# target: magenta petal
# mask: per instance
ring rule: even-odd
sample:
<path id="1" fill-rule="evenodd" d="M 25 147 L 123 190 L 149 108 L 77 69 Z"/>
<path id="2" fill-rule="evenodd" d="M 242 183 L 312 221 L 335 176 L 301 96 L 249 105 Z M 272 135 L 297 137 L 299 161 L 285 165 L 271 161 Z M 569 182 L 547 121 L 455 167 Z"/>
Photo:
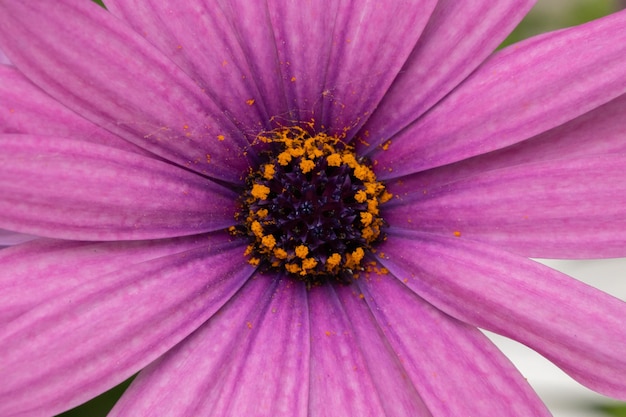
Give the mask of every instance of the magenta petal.
<path id="1" fill-rule="evenodd" d="M 55 296 L 11 322 L 0 327 L 0 353 L 3 381 L 0 391 L 0 415 L 51 415 L 78 404 L 128 377 L 167 351 L 208 319 L 239 289 L 252 273 L 253 269 L 242 255 L 243 247 L 231 244 L 229 235 L 215 235 L 202 247 L 136 264 L 85 282 L 79 286 L 71 286 L 65 293 Z M 38 271 L 35 263 L 30 271 L 46 279 L 64 280 L 65 276 L 51 276 L 47 270 Z M 14 268 L 4 268 L 1 273 L 10 282 Z"/>
<path id="2" fill-rule="evenodd" d="M 107 2 L 112 12 L 126 19 L 135 29 L 186 70 L 194 79 L 198 79 L 224 108 L 240 116 L 240 123 L 254 126 L 256 120 L 271 120 L 283 124 L 292 120 L 313 121 L 318 127 L 326 126 L 340 133 L 357 127 L 368 117 L 402 66 L 426 23 L 435 3 L 431 0 L 419 0 L 391 3 L 383 7 L 377 2 L 362 2 L 358 7 L 337 1 L 294 2 L 290 1 L 258 2 L 235 0 L 203 5 L 182 3 L 175 6 L 157 1 L 145 2 L 112 0 Z M 246 99 L 254 99 L 252 111 L 247 108 Z M 213 42 L 198 42 L 197 39 L 211 39 Z M 257 119 L 250 119 L 246 113 L 252 113 Z M 383 43 L 386 48 L 374 48 Z"/>
<path id="3" fill-rule="evenodd" d="M 581 383 L 603 394 L 626 400 L 626 358 L 624 354 L 626 350 L 626 303 L 543 265 L 490 246 L 453 237 L 449 238 L 422 233 L 406 232 L 393 234 L 381 248 L 387 256 L 380 261 L 396 276 L 405 281 L 407 286 L 436 307 L 462 321 L 503 335 L 524 343 L 549 359 Z"/>
<path id="4" fill-rule="evenodd" d="M 57 138 L 22 135 L 0 135 L 0 165 L 2 169 L 0 180 L 0 228 L 44 236 L 84 240 L 118 240 L 169 237 L 195 234 L 227 227 L 234 222 L 236 195 L 224 187 L 204 178 L 172 165 L 139 155 L 87 142 Z"/>
<path id="5" fill-rule="evenodd" d="M 252 279 L 214 316 L 203 326 L 161 358 L 142 371 L 109 416 L 154 416 L 154 410 L 159 410 L 159 415 L 176 416 L 281 416 L 290 417 L 307 416 L 308 402 L 309 333 L 305 286 L 301 283 L 260 275 Z M 184 381 L 184 383 L 171 385 L 171 381 Z"/>
<path id="6" fill-rule="evenodd" d="M 0 44 L 17 68 L 47 93 L 82 116 L 127 140 L 190 169 L 232 182 L 239 182 L 241 174 L 249 167 L 243 149 L 248 143 L 240 129 L 234 125 L 231 117 L 209 98 L 195 82 L 170 60 L 122 22 L 91 1 L 58 0 L 53 2 L 32 0 L 28 2 L 10 1 L 0 2 Z M 217 140 L 220 135 L 226 136 L 227 140 Z"/>
<path id="7" fill-rule="evenodd" d="M 622 30 L 626 22 L 626 10 L 578 27 L 530 39 L 499 52 L 481 66 L 455 90 L 423 117 L 392 138 L 392 143 L 388 151 L 377 148 L 371 156 L 377 160 L 382 178 L 391 178 L 443 165 L 508 146 L 565 123 L 623 94 L 626 90 L 626 31 Z"/>
<path id="8" fill-rule="evenodd" d="M 222 111 L 235 117 L 235 121 L 243 130 L 268 128 L 272 115 L 285 114 L 286 109 L 280 76 L 280 65 L 276 56 L 276 45 L 264 2 L 246 2 L 242 5 L 229 7 L 226 3 L 187 1 L 174 3 L 155 0 L 109 0 L 105 2 L 110 12 L 126 21 L 130 26 L 172 60 L 200 85 Z"/>
<path id="9" fill-rule="evenodd" d="M 383 337 L 400 361 L 405 373 L 433 416 L 549 416 L 545 406 L 522 376 L 499 350 L 478 330 L 443 313 L 420 298 L 390 275 L 377 275 L 372 273 L 370 279 L 360 279 L 356 282 L 361 291 L 359 296 L 344 288 L 340 289 L 341 299 L 350 315 L 353 326 L 360 340 Z M 381 385 L 389 385 L 391 390 L 400 391 L 411 385 L 406 380 L 382 381 L 377 378 Z M 383 366 L 377 361 L 372 361 L 370 367 Z M 396 401 L 389 401 L 398 408 L 400 403 Z M 375 357 L 385 353 L 372 352 Z M 397 410 L 393 411 L 390 415 L 397 416 Z"/>
<path id="10" fill-rule="evenodd" d="M 406 379 L 399 359 L 388 348 L 378 332 L 369 333 L 364 336 L 361 332 L 361 320 L 354 315 L 365 314 L 364 320 L 368 319 L 368 311 L 355 311 L 344 306 L 337 292 L 350 291 L 353 287 L 340 288 L 335 291 L 331 285 L 312 288 L 309 293 L 311 328 L 310 392 L 309 407 L 311 417 L 332 415 L 343 416 L 431 416 L 414 388 Z M 347 295 L 358 298 L 358 293 Z"/>
<path id="11" fill-rule="evenodd" d="M 337 0 L 333 1 L 294 2 L 289 0 L 268 3 L 280 61 L 286 63 L 281 70 L 286 85 L 285 89 L 290 105 L 299 109 L 295 115 L 304 121 L 312 120 L 319 129 L 327 129 L 336 134 L 346 134 L 349 138 L 371 114 L 402 67 L 423 30 L 437 2 L 430 0 L 417 0 L 381 3 L 377 1 L 347 2 Z"/>
<path id="12" fill-rule="evenodd" d="M 388 188 L 398 197 L 386 208 L 386 219 L 392 227 L 448 235 L 459 234 L 464 238 L 486 242 L 529 257 L 558 258 L 593 258 L 626 256 L 626 184 L 624 178 L 626 159 L 623 154 L 551 160 L 533 164 L 524 164 L 490 171 L 431 188 L 418 188 L 411 178 L 406 178 Z"/>
<path id="13" fill-rule="evenodd" d="M 129 151 L 142 153 L 147 156 L 148 152 L 79 116 L 55 100 L 29 81 L 14 67 L 0 65 L 0 133 L 24 133 L 42 135 L 60 136 L 83 140 L 106 145 Z"/>
<path id="14" fill-rule="evenodd" d="M 406 187 L 400 186 L 400 193 L 410 190 L 425 190 L 490 170 L 528 163 L 571 158 L 602 154 L 626 153 L 626 93 L 609 102 L 564 124 L 529 139 L 499 150 L 415 174 L 411 177 L 397 179 L 395 187 L 400 183 L 408 184 Z"/>
<path id="15" fill-rule="evenodd" d="M 119 271 L 133 265 L 200 247 L 206 247 L 212 237 L 205 235 L 190 237 L 149 241 L 105 242 L 84 242 L 44 239 L 39 239 L 25 244 L 0 251 L 0 264 L 11 273 L 3 276 L 4 280 L 0 282 L 0 320 L 5 322 L 18 316 L 53 298 L 61 297 L 69 291 L 103 275 Z M 52 279 L 55 277 L 64 277 L 61 279 Z"/>
<path id="16" fill-rule="evenodd" d="M 19 244 L 33 240 L 37 238 L 36 236 L 29 235 L 15 232 L 6 230 L 0 229 L 0 247 L 5 246 L 11 246 Z"/>
<path id="17" fill-rule="evenodd" d="M 0 49 L 0 65 L 11 65 L 11 63 L 9 59 L 4 52 Z"/>
<path id="18" fill-rule="evenodd" d="M 444 0 L 438 2 L 429 22 L 405 65 L 394 81 L 381 103 L 363 129 L 370 134 L 365 139 L 371 148 L 362 148 L 365 153 L 390 138 L 419 117 L 470 74 L 504 39 L 530 8 L 535 0 L 518 1 L 514 0 L 497 1 L 485 0 L 466 2 L 454 0 Z"/>

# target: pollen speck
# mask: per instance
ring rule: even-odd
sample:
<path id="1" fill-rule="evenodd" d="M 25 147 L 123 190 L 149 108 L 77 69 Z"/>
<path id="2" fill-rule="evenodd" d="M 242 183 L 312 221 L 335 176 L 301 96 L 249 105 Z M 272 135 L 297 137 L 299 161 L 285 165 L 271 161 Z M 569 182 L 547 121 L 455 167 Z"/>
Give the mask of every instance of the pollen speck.
<path id="1" fill-rule="evenodd" d="M 254 184 L 251 191 L 251 195 L 256 198 L 262 200 L 267 199 L 268 195 L 269 195 L 270 191 L 269 187 L 259 184 Z"/>
<path id="2" fill-rule="evenodd" d="M 330 154 L 327 158 L 327 162 L 329 166 L 339 167 L 341 165 L 342 161 L 342 160 L 341 156 L 337 153 L 332 153 L 334 154 Z"/>
<path id="3" fill-rule="evenodd" d="M 218 135 L 217 138 L 219 141 L 223 141 L 225 140 L 225 136 L 223 135 Z"/>
<path id="4" fill-rule="evenodd" d="M 308 247 L 307 247 L 304 245 L 300 245 L 295 248 L 295 253 L 297 257 L 304 259 L 308 255 L 309 251 Z"/>
<path id="5" fill-rule="evenodd" d="M 302 173 L 306 173 L 305 174 L 311 171 L 312 171 L 315 166 L 315 163 L 311 160 L 306 159 L 302 159 L 300 163 L 300 168 L 302 171 Z"/>
<path id="6" fill-rule="evenodd" d="M 302 261 L 302 270 L 301 274 L 306 274 L 306 270 L 314 269 L 318 262 L 315 259 L 311 258 L 307 258 Z"/>
<path id="7" fill-rule="evenodd" d="M 461 236 L 461 232 L 459 231 L 454 231 L 453 233 L 455 237 L 459 237 Z"/>
<path id="8" fill-rule="evenodd" d="M 265 164 L 263 168 L 263 177 L 267 180 L 271 180 L 274 176 L 275 172 L 275 168 L 273 164 Z"/>
<path id="9" fill-rule="evenodd" d="M 248 99 L 247 101 L 246 99 L 246 104 L 249 104 L 247 105 L 252 106 L 255 102 L 255 100 L 253 99 Z"/>
<path id="10" fill-rule="evenodd" d="M 273 249 L 275 247 L 276 243 L 276 241 L 273 235 L 267 235 L 262 237 L 262 244 L 269 249 Z"/>
<path id="11" fill-rule="evenodd" d="M 363 190 L 359 190 L 355 195 L 354 197 L 357 202 L 362 203 L 366 201 L 367 199 L 367 193 Z"/>

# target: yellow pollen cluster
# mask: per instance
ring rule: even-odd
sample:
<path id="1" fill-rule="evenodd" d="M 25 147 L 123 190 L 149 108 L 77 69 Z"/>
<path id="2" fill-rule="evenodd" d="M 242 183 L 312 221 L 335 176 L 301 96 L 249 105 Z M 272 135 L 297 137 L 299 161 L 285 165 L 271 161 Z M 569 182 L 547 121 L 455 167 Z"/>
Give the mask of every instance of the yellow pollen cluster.
<path id="1" fill-rule="evenodd" d="M 356 157 L 352 146 L 344 144 L 339 138 L 322 133 L 314 135 L 299 127 L 278 129 L 258 136 L 258 140 L 278 148 L 274 157 L 248 176 L 248 189 L 241 198 L 245 210 L 238 217 L 242 222 L 242 227 L 230 233 L 249 236 L 252 241 L 245 253 L 250 264 L 258 265 L 263 261 L 271 267 L 280 269 L 309 282 L 315 282 L 319 276 L 329 277 L 348 274 L 352 276 L 364 268 L 364 258 L 371 245 L 381 239 L 381 229 L 384 223 L 380 215 L 379 205 L 389 200 L 392 196 L 379 181 L 371 168 Z M 332 175 L 322 170 L 342 170 L 352 178 L 351 183 L 358 189 L 350 194 L 343 203 L 359 208 L 352 226 L 358 236 L 346 245 L 338 245 L 349 249 L 342 253 L 332 250 L 320 252 L 320 244 L 307 241 L 307 233 L 280 229 L 277 225 L 282 214 L 274 201 L 282 201 L 280 193 L 288 192 L 280 184 L 282 173 L 298 172 L 311 178 L 317 178 L 320 174 Z"/>

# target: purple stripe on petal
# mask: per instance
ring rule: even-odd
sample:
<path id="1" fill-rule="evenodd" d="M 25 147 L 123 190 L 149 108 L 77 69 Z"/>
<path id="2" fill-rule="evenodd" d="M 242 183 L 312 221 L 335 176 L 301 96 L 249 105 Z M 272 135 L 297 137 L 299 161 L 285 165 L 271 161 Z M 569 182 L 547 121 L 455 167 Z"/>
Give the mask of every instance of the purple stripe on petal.
<path id="1" fill-rule="evenodd" d="M 329 341 L 326 354 L 339 362 L 344 362 L 338 355 L 332 353 L 332 343 L 339 339 L 335 348 L 345 350 L 345 346 L 350 346 L 351 356 L 358 357 L 363 363 L 355 363 L 348 358 L 348 364 L 354 363 L 352 368 L 345 371 L 353 376 L 345 378 L 337 378 L 338 385 L 344 390 L 343 395 L 348 397 L 351 390 L 358 391 L 358 395 L 362 395 L 361 391 L 368 386 L 357 382 L 361 379 L 365 380 L 371 379 L 374 388 L 369 394 L 373 401 L 379 401 L 383 412 L 377 415 L 400 417 L 435 416 L 424 403 L 419 393 L 420 387 L 414 385 L 414 381 L 407 377 L 405 364 L 412 359 L 398 355 L 389 344 L 384 333 L 385 329 L 380 327 L 358 286 L 347 286 L 335 287 L 336 294 L 328 294 L 332 298 L 337 297 L 341 305 L 341 309 L 337 308 L 334 312 L 340 316 L 342 320 L 334 320 L 327 324 L 333 325 L 326 336 Z M 376 415 L 372 410 L 359 410 L 358 415 Z M 340 415 L 350 415 L 348 409 L 341 409 Z M 327 395 L 338 389 L 331 385 Z M 345 365 L 338 363 L 333 366 L 337 368 Z M 338 325 L 343 321 L 340 332 Z M 375 275 L 373 279 L 380 279 Z M 317 354 L 324 354 L 323 350 Z M 356 377 L 356 382 L 351 381 Z"/>
<path id="2" fill-rule="evenodd" d="M 395 233 L 380 247 L 387 257 L 380 261 L 396 276 L 421 297 L 446 313 L 462 321 L 506 336 L 525 344 L 545 356 L 582 384 L 603 394 L 626 400 L 626 359 L 624 355 L 626 351 L 626 303 L 541 264 L 478 242 L 413 232 Z"/>
<path id="3" fill-rule="evenodd" d="M 367 131 L 369 135 L 363 139 L 369 144 L 369 148 L 362 146 L 362 152 L 368 153 L 402 129 L 414 121 L 461 82 L 466 77 L 499 45 L 532 6 L 534 0 L 510 0 L 494 2 L 490 0 L 464 2 L 456 0 L 444 0 L 438 2 L 425 30 L 406 63 L 386 94 L 379 107 L 364 127 L 363 132 Z"/>
<path id="4" fill-rule="evenodd" d="M 25 244 L 0 251 L 0 263 L 7 272 L 0 282 L 0 320 L 6 322 L 32 309 L 50 299 L 60 297 L 79 286 L 98 279 L 103 275 L 120 271 L 132 265 L 201 247 L 209 247 L 214 237 L 208 235 L 146 241 L 106 242 L 84 242 L 44 239 L 39 239 Z"/>
<path id="5" fill-rule="evenodd" d="M 233 116 L 233 120 L 243 131 L 267 129 L 271 115 L 285 114 L 286 108 L 279 75 L 279 63 L 275 56 L 276 47 L 264 2 L 248 2 L 244 5 L 229 7 L 226 2 L 166 2 L 155 0 L 108 0 L 107 5 L 110 12 L 124 20 L 136 31 L 172 60 L 203 88 L 220 109 Z M 255 59 L 262 57 L 262 62 L 255 63 Z M 245 30 L 254 30 L 254 33 L 245 33 Z M 252 106 L 248 100 L 254 100 Z M 250 27 L 245 29 L 241 25 Z"/>
<path id="6" fill-rule="evenodd" d="M 0 415 L 52 415 L 76 405 L 122 381 L 170 349 L 212 316 L 229 300 L 253 273 L 253 269 L 242 256 L 243 246 L 233 244 L 227 234 L 214 236 L 206 246 L 132 265 L 87 282 L 49 300 L 0 328 L 3 383 L 0 388 Z M 4 269 L 0 273 L 10 275 L 12 271 Z"/>
<path id="7" fill-rule="evenodd" d="M 353 295 L 341 297 L 351 314 L 355 329 L 362 332 L 365 337 L 378 337 L 381 333 L 401 362 L 406 375 L 434 416 L 459 416 L 463 415 L 482 416 L 549 416 L 547 409 L 522 376 L 499 350 L 478 330 L 443 313 L 420 298 L 390 275 L 378 275 L 372 272 L 370 278 L 357 280 L 363 300 Z M 403 379 L 389 382 L 390 388 L 402 391 L 409 384 Z M 375 318 L 377 329 L 365 324 L 370 314 Z M 366 312 L 363 299 L 369 308 Z"/>
<path id="8" fill-rule="evenodd" d="M 521 164 L 602 154 L 626 153 L 626 93 L 617 98 L 569 122 L 529 139 L 499 150 L 440 167 L 417 173 L 410 177 L 403 177 L 392 181 L 401 193 L 411 190 L 425 190 L 487 171 Z M 401 187 L 402 182 L 408 187 Z"/>
<path id="9" fill-rule="evenodd" d="M 550 160 L 533 164 L 525 164 L 490 171 L 432 188 L 422 188 L 407 178 L 400 183 L 390 184 L 389 190 L 397 196 L 386 208 L 385 218 L 394 229 L 410 229 L 450 236 L 460 234 L 461 238 L 487 242 L 528 257 L 559 258 L 602 258 L 626 256 L 626 183 L 623 176 L 626 171 L 626 158 L 624 154 L 591 156 L 586 158 Z"/>
<path id="10" fill-rule="evenodd" d="M 414 0 L 382 3 L 377 1 L 352 2 L 332 1 L 295 2 L 287 0 L 269 3 L 280 62 L 288 63 L 281 70 L 286 84 L 285 89 L 291 106 L 297 106 L 297 114 L 301 120 L 313 120 L 319 129 L 329 130 L 336 134 L 346 134 L 349 138 L 369 117 L 402 67 L 425 26 L 436 2 L 431 0 Z"/>
<path id="11" fill-rule="evenodd" d="M 0 164 L 2 171 L 0 178 L 0 228 L 44 236 L 83 240 L 120 240 L 171 237 L 195 234 L 227 227 L 234 222 L 236 195 L 224 187 L 185 170 L 144 156 L 86 142 L 58 138 L 21 135 L 0 135 Z"/>
<path id="12" fill-rule="evenodd" d="M 11 65 L 11 62 L 4 52 L 0 49 L 0 64 L 3 65 Z"/>
<path id="13" fill-rule="evenodd" d="M 0 247 L 5 246 L 11 246 L 16 245 L 27 242 L 32 240 L 37 239 L 37 236 L 28 235 L 7 230 L 0 229 Z M 0 302 L 0 306 L 2 305 Z"/>
<path id="14" fill-rule="evenodd" d="M 202 84 L 222 107 L 237 115 L 239 123 L 256 128 L 257 120 L 273 121 L 276 125 L 312 121 L 318 128 L 325 127 L 341 133 L 361 125 L 374 108 L 399 70 L 419 36 L 434 6 L 433 0 L 415 0 L 383 6 L 376 2 L 364 2 L 357 7 L 341 2 L 304 2 L 278 1 L 272 2 L 224 1 L 208 6 L 189 4 L 173 6 L 162 2 L 131 2 L 115 0 L 107 2 L 113 14 L 119 15 Z M 246 99 L 255 99 L 251 111 L 247 108 Z M 199 43 L 197 39 L 211 39 L 216 41 Z M 385 43 L 385 48 L 376 48 Z"/>
<path id="15" fill-rule="evenodd" d="M 247 139 L 233 121 L 238 115 L 228 115 L 187 75 L 169 59 L 122 22 L 91 1 L 58 0 L 52 3 L 44 0 L 34 0 L 27 2 L 8 1 L 0 3 L 0 44 L 17 68 L 46 92 L 82 116 L 120 136 L 164 158 L 195 171 L 238 184 L 249 165 L 246 157 L 254 154 L 243 150 L 248 146 Z M 220 134 L 228 140 L 219 141 Z"/>
<path id="16" fill-rule="evenodd" d="M 309 343 L 307 296 L 304 284 L 268 276 L 259 275 L 252 279 L 222 309 L 197 331 L 143 371 L 139 375 L 109 416 L 152 416 L 157 409 L 161 415 L 184 416 L 276 416 L 295 417 L 308 415 Z M 173 380 L 185 381 L 183 385 L 171 386 Z"/>
<path id="17" fill-rule="evenodd" d="M 152 155 L 144 149 L 137 146 L 84 119 L 55 100 L 29 81 L 15 67 L 0 66 L 0 133 L 24 133 L 42 135 L 60 136 L 102 144 L 120 149 L 147 155 Z"/>
<path id="18" fill-rule="evenodd" d="M 450 163 L 505 147 L 553 128 L 577 117 L 623 94 L 626 90 L 626 31 L 622 30 L 626 22 L 626 10 L 581 26 L 544 35 L 513 45 L 495 55 L 478 69 L 455 90 L 427 114 L 392 138 L 392 144 L 387 151 L 377 148 L 371 156 L 378 162 L 381 179 L 397 177 Z"/>
<path id="19" fill-rule="evenodd" d="M 313 287 L 309 292 L 309 305 L 311 324 L 310 396 L 309 401 L 309 416 L 314 417 L 335 415 L 340 416 L 350 415 L 368 417 L 386 416 L 387 400 L 379 395 L 375 378 L 379 373 L 369 371 L 367 361 L 372 357 L 367 357 L 352 328 L 350 312 L 345 310 L 332 286 Z M 387 371 L 400 377 L 399 369 L 389 356 L 380 358 L 383 364 L 395 366 Z"/>
<path id="20" fill-rule="evenodd" d="M 437 416 L 427 406 L 420 395 L 421 387 L 415 385 L 413 380 L 407 377 L 407 373 L 405 368 L 406 362 L 413 359 L 398 354 L 389 343 L 385 334 L 386 327 L 378 325 L 375 315 L 368 304 L 376 294 L 365 294 L 360 291 L 358 286 L 339 286 L 334 288 L 351 326 L 346 328 L 342 335 L 334 334 L 329 335 L 331 341 L 335 338 L 354 337 L 353 350 L 360 352 L 365 361 L 364 368 L 360 369 L 354 369 L 353 373 L 366 373 L 371 375 L 376 390 L 369 395 L 380 398 L 385 416 L 405 417 L 424 416 Z M 374 281 L 381 278 L 373 275 Z M 365 300 L 365 296 L 369 296 L 369 301 Z M 416 318 L 411 315 L 411 320 Z"/>

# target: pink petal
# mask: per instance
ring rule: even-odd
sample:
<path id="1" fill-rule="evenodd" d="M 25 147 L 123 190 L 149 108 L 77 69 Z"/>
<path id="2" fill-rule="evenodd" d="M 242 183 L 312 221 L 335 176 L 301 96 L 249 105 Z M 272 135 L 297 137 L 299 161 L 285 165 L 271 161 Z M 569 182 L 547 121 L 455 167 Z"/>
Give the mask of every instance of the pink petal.
<path id="1" fill-rule="evenodd" d="M 280 76 L 280 65 L 276 57 L 276 47 L 265 5 L 261 2 L 248 2 L 240 7 L 230 7 L 226 4 L 222 4 L 193 1 L 176 3 L 153 0 L 108 0 L 106 4 L 110 12 L 120 18 L 178 65 L 194 80 L 222 111 L 233 116 L 233 121 L 243 130 L 262 130 L 270 127 L 269 122 L 272 115 L 285 114 L 286 109 Z"/>
<path id="2" fill-rule="evenodd" d="M 409 178 L 405 177 L 395 180 L 397 187 L 402 182 L 407 187 L 399 186 L 404 190 L 433 188 L 466 177 L 486 171 L 520 164 L 601 154 L 626 153 L 626 93 L 613 100 L 564 124 L 529 139 L 499 150 L 415 174 Z"/>
<path id="3" fill-rule="evenodd" d="M 298 109 L 295 116 L 302 120 L 313 120 L 318 128 L 351 137 L 372 113 L 401 69 L 419 38 L 436 4 L 433 0 L 415 0 L 396 2 L 363 1 L 359 2 L 330 1 L 295 2 L 288 0 L 270 3 L 270 15 L 275 36 L 279 59 L 287 64 L 281 70 L 285 84 L 285 91 L 290 104 Z"/>
<path id="4" fill-rule="evenodd" d="M 593 258 L 626 256 L 626 183 L 623 176 L 626 171 L 626 159 L 624 154 L 598 155 L 582 158 L 550 160 L 533 164 L 525 164 L 489 171 L 431 188 L 417 188 L 410 178 L 388 189 L 398 197 L 386 207 L 385 218 L 393 228 L 409 229 L 451 236 L 460 234 L 461 238 L 485 242 L 530 257 L 557 258 Z"/>
<path id="5" fill-rule="evenodd" d="M 89 257 L 75 263 L 75 275 L 87 279 L 77 287 L 71 281 L 65 293 L 56 292 L 47 301 L 0 327 L 0 359 L 3 381 L 0 391 L 0 415 L 52 415 L 76 405 L 122 381 L 158 357 L 192 332 L 208 319 L 239 289 L 252 273 L 252 267 L 245 262 L 242 246 L 231 244 L 229 235 L 218 235 L 206 240 L 206 246 L 124 266 L 115 261 L 122 269 L 100 275 L 88 265 L 84 273 L 81 267 Z M 64 280 L 69 277 L 61 270 L 62 275 L 55 275 L 56 269 L 38 270 L 35 263 L 30 272 L 43 280 Z M 1 282 L 11 281 L 15 271 L 26 266 L 21 263 L 11 268 L 3 268 Z M 32 291 L 32 287 L 24 285 L 22 291 Z"/>
<path id="6" fill-rule="evenodd" d="M 161 358 L 142 371 L 118 403 L 110 416 L 153 416 L 157 409 L 159 415 L 188 416 L 307 416 L 309 349 L 308 316 L 305 285 L 288 280 L 259 275 L 247 283 L 220 312 L 189 337 Z M 172 385 L 170 381 L 184 381 L 184 383 Z"/>
<path id="7" fill-rule="evenodd" d="M 11 65 L 11 62 L 4 52 L 0 49 L 0 65 Z"/>
<path id="8" fill-rule="evenodd" d="M 106 3 L 112 12 L 121 17 L 201 83 L 224 109 L 237 115 L 242 125 L 254 126 L 260 120 L 272 120 L 277 124 L 289 124 L 295 121 L 313 121 L 318 128 L 329 127 L 340 133 L 358 127 L 368 117 L 402 66 L 425 25 L 436 2 L 429 0 L 416 0 L 386 4 L 383 8 L 379 2 L 362 2 L 357 6 L 337 1 L 294 2 L 290 1 L 252 2 L 245 0 L 224 1 L 212 6 L 182 3 L 174 6 L 157 1 L 144 2 L 111 0 Z M 252 112 L 245 103 L 245 99 L 254 99 Z M 198 39 L 211 39 L 213 42 L 198 42 Z"/>
<path id="9" fill-rule="evenodd" d="M 93 279 L 98 279 L 103 275 L 115 272 L 136 264 L 202 247 L 206 247 L 210 241 L 210 236 L 202 235 L 182 238 L 147 241 L 107 242 L 84 242 L 44 239 L 40 239 L 0 251 L 0 263 L 10 272 L 3 276 L 4 280 L 0 282 L 0 319 L 6 322 L 34 308 L 50 299 L 61 297 L 69 291 Z M 51 279 L 54 277 L 64 277 L 61 279 Z"/>
<path id="10" fill-rule="evenodd" d="M 0 65 L 0 133 L 24 133 L 40 135 L 62 136 L 106 145 L 129 151 L 150 155 L 147 151 L 117 136 L 79 116 L 55 100 L 29 81 L 14 67 Z"/>
<path id="11" fill-rule="evenodd" d="M 47 93 L 77 113 L 119 136 L 164 158 L 195 171 L 236 183 L 249 166 L 243 150 L 249 144 L 242 132 L 227 114 L 203 92 L 201 88 L 170 60 L 127 26 L 102 8 L 89 1 L 58 0 L 51 3 L 43 0 L 26 2 L 10 1 L 0 3 L 0 44 L 17 68 Z M 221 135 L 228 139 L 220 142 Z"/>
<path id="12" fill-rule="evenodd" d="M 361 295 L 342 287 L 339 294 L 350 316 L 359 339 L 383 338 L 400 362 L 408 380 L 382 381 L 378 385 L 388 385 L 394 391 L 406 390 L 408 386 L 414 386 L 433 416 L 459 416 L 463 415 L 482 416 L 546 416 L 550 415 L 541 401 L 526 381 L 501 352 L 477 329 L 460 322 L 436 309 L 415 294 L 390 275 L 381 275 L 371 272 L 369 279 L 359 279 L 357 282 Z M 383 366 L 375 360 L 368 364 L 372 367 Z M 384 352 L 372 352 L 374 357 L 384 355 Z M 390 401 L 391 404 L 399 405 L 398 401 Z"/>
<path id="13" fill-rule="evenodd" d="M 380 249 L 386 255 L 381 261 L 394 275 L 405 281 L 407 286 L 436 307 L 462 321 L 509 337 L 527 345 L 543 355 L 584 385 L 603 394 L 620 399 L 626 399 L 626 383 L 623 377 L 626 373 L 626 325 L 626 303 L 576 280 L 533 261 L 509 253 L 492 246 L 453 237 L 449 238 L 423 233 L 393 233 Z"/>
<path id="14" fill-rule="evenodd" d="M 362 330 L 363 320 L 371 320 L 367 311 L 355 311 L 344 306 L 338 293 L 343 293 L 339 287 L 336 291 L 332 286 L 328 285 L 310 289 L 309 295 L 311 326 L 310 336 L 311 344 L 309 407 L 311 417 L 324 416 L 431 416 L 411 382 L 407 379 L 401 364 L 395 354 L 389 350 L 384 341 L 375 329 Z M 361 321 L 360 313 L 365 316 Z M 351 295 L 358 298 L 358 294 Z"/>
<path id="15" fill-rule="evenodd" d="M 363 128 L 363 132 L 367 132 L 368 136 L 363 138 L 370 146 L 362 146 L 362 153 L 368 153 L 417 119 L 468 76 L 504 39 L 532 6 L 533 0 L 509 0 L 496 2 L 488 0 L 465 2 L 454 0 L 444 0 L 438 2 L 425 30 L 404 66 L 385 95 L 378 108 Z"/>
<path id="16" fill-rule="evenodd" d="M 236 195 L 222 186 L 178 167 L 136 154 L 86 142 L 58 138 L 23 135 L 0 135 L 0 163 L 3 172 L 0 178 L 0 227 L 32 234 L 70 239 L 93 240 L 119 240 L 170 237 L 195 234 L 227 227 L 234 222 Z"/>
<path id="17" fill-rule="evenodd" d="M 16 245 L 36 239 L 37 237 L 35 236 L 23 234 L 6 230 L 0 229 L 0 247 L 5 246 L 11 246 Z"/>
<path id="18" fill-rule="evenodd" d="M 578 27 L 533 38 L 505 49 L 488 60 L 455 90 L 426 115 L 394 137 L 388 151 L 377 148 L 372 154 L 379 168 L 381 179 L 397 177 L 450 163 L 505 147 L 548 130 L 575 118 L 623 94 L 626 90 L 626 31 L 622 30 L 626 22 L 626 10 Z"/>

